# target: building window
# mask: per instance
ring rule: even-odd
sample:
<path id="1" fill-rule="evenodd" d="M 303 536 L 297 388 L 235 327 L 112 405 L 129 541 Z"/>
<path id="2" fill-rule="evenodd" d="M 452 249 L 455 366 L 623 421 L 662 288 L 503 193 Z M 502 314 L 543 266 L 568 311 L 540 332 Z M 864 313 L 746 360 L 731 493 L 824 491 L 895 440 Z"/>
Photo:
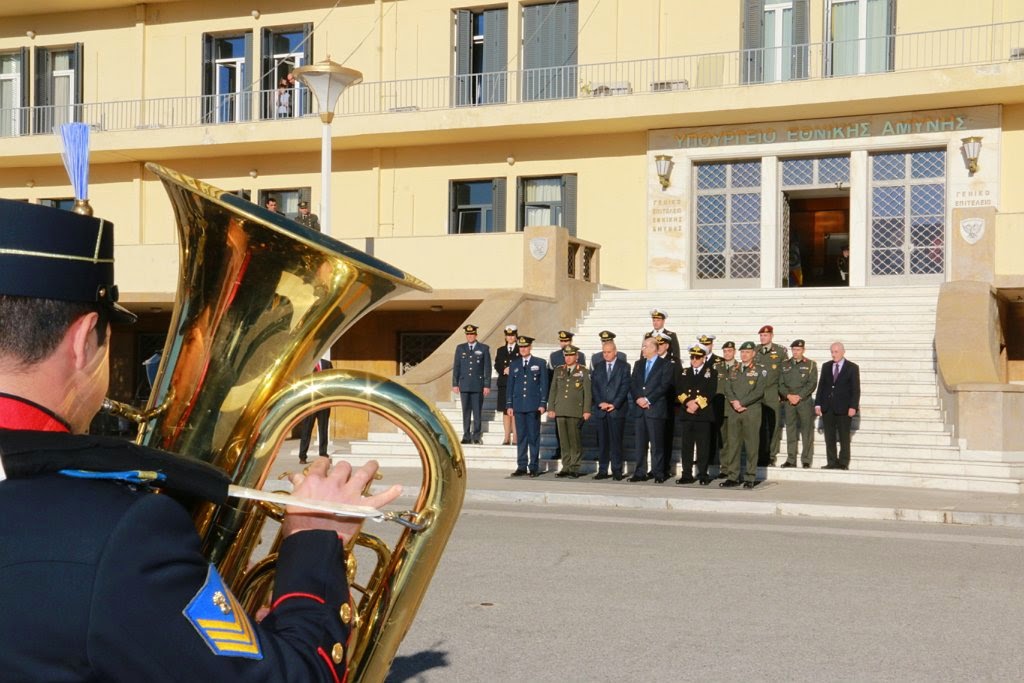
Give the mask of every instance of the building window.
<path id="1" fill-rule="evenodd" d="M 505 231 L 506 178 L 469 181 L 454 181 L 450 183 L 450 205 L 449 234 L 464 234 L 501 232 Z"/>
<path id="2" fill-rule="evenodd" d="M 806 78 L 808 74 L 808 0 L 744 0 L 744 24 L 743 31 L 744 49 L 741 61 L 742 68 L 741 81 L 745 83 L 772 82 Z"/>
<path id="3" fill-rule="evenodd" d="M 895 0 L 832 0 L 828 3 L 827 32 L 828 39 L 826 72 L 834 76 L 839 76 L 890 71 L 893 67 L 895 22 Z"/>
<path id="4" fill-rule="evenodd" d="M 298 215 L 298 203 L 301 201 L 309 201 L 311 196 L 309 187 L 302 187 L 298 188 L 264 189 L 260 190 L 258 194 L 260 206 L 265 206 L 268 199 L 272 198 L 276 199 L 278 204 L 277 211 L 294 220 Z"/>
<path id="5" fill-rule="evenodd" d="M 303 116 L 311 111 L 311 93 L 297 80 L 294 85 L 283 89 L 279 87 L 280 81 L 297 68 L 311 63 L 312 55 L 312 24 L 305 24 L 295 27 L 281 27 L 263 28 L 261 35 L 261 45 L 263 84 L 263 96 L 261 102 L 261 118 L 282 118 Z"/>
<path id="6" fill-rule="evenodd" d="M 496 8 L 477 12 L 458 9 L 455 13 L 456 34 L 455 55 L 455 95 L 456 106 L 464 106 L 506 102 L 508 35 L 508 12 L 506 8 Z"/>
<path id="7" fill-rule="evenodd" d="M 22 49 L 14 52 L 0 53 L 0 137 L 21 135 L 25 128 L 25 108 L 28 103 L 28 80 L 26 76 L 26 72 L 29 60 L 29 54 L 27 49 Z"/>
<path id="8" fill-rule="evenodd" d="M 36 47 L 34 73 L 35 79 L 36 133 L 49 133 L 62 124 L 78 120 L 78 105 L 83 102 L 82 79 L 83 45 L 79 43 L 68 47 Z"/>
<path id="9" fill-rule="evenodd" d="M 518 230 L 531 226 L 558 226 L 566 228 L 571 236 L 576 234 L 576 175 L 564 175 L 560 176 L 535 178 L 520 178 L 518 182 Z"/>
<path id="10" fill-rule="evenodd" d="M 203 108 L 204 120 L 209 123 L 221 123 L 250 120 L 251 116 L 251 104 L 249 98 L 251 87 L 250 66 L 252 62 L 252 31 L 239 34 L 225 35 L 203 34 Z"/>
<path id="11" fill-rule="evenodd" d="M 399 374 L 403 375 L 425 360 L 447 340 L 452 332 L 399 332 Z"/>
<path id="12" fill-rule="evenodd" d="M 754 161 L 696 164 L 696 280 L 701 281 L 714 281 L 731 280 L 738 284 L 760 278 L 761 188 L 761 161 Z"/>
<path id="13" fill-rule="evenodd" d="M 578 11 L 577 1 L 549 4 L 523 6 L 523 99 L 528 101 L 577 97 L 578 92 L 577 71 Z"/>
<path id="14" fill-rule="evenodd" d="M 837 156 L 833 157 L 784 159 L 781 163 L 782 169 L 782 187 L 789 189 L 831 187 L 838 187 L 843 184 L 848 185 L 850 178 L 850 156 Z"/>
<path id="15" fill-rule="evenodd" d="M 873 279 L 913 276 L 918 279 L 922 276 L 940 276 L 944 275 L 946 219 L 946 153 L 943 149 L 904 153 L 884 153 L 871 155 L 871 193 L 870 197 L 871 233 L 870 239 L 871 253 L 870 271 Z"/>
<path id="16" fill-rule="evenodd" d="M 40 199 L 40 205 L 67 211 L 71 211 L 74 206 L 75 199 L 73 198 L 62 198 Z"/>

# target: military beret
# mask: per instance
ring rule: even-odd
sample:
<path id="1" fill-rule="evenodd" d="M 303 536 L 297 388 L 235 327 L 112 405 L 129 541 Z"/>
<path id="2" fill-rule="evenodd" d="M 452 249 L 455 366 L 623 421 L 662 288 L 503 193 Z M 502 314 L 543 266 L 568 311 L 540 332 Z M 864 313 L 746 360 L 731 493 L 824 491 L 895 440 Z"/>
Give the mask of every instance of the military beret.
<path id="1" fill-rule="evenodd" d="M 602 342 L 606 342 L 614 340 L 616 338 L 616 334 L 608 330 L 604 330 L 599 333 L 599 337 Z"/>
<path id="2" fill-rule="evenodd" d="M 474 334 L 474 335 L 478 333 L 478 327 L 472 324 L 468 324 L 464 326 L 463 330 L 465 334 Z"/>
<path id="3" fill-rule="evenodd" d="M 302 209 L 306 209 L 309 208 L 309 203 L 306 201 L 300 201 L 298 204 L 298 208 Z"/>
<path id="4" fill-rule="evenodd" d="M 652 319 L 666 319 L 666 313 L 656 308 L 651 310 L 650 315 Z"/>
<path id="5" fill-rule="evenodd" d="M 570 331 L 562 330 L 558 332 L 558 337 L 559 341 L 571 341 L 575 335 Z"/>
<path id="6" fill-rule="evenodd" d="M 518 329 L 515 324 L 508 324 L 504 329 L 504 336 L 516 336 Z"/>
<path id="7" fill-rule="evenodd" d="M 799 347 L 800 348 L 805 348 L 805 341 L 802 339 L 796 339 L 790 344 L 791 348 Z"/>
<path id="8" fill-rule="evenodd" d="M 722 349 L 735 349 L 735 343 L 732 341 L 727 341 L 722 344 Z"/>
<path id="9" fill-rule="evenodd" d="M 702 335 L 696 339 L 697 341 L 702 344 L 706 345 L 710 344 L 716 339 L 716 335 Z"/>
<path id="10" fill-rule="evenodd" d="M 696 356 L 701 357 L 705 357 L 707 354 L 703 347 L 699 345 L 695 345 L 689 349 L 689 354 L 691 357 Z"/>
<path id="11" fill-rule="evenodd" d="M 751 341 L 746 341 L 740 346 L 740 350 L 753 350 L 756 348 L 755 344 Z"/>
<path id="12" fill-rule="evenodd" d="M 774 331 L 773 326 L 769 325 L 765 325 L 760 328 L 759 333 L 759 334 L 764 333 L 773 333 Z"/>
<path id="13" fill-rule="evenodd" d="M 532 345 L 534 338 L 524 335 L 520 335 L 517 339 L 517 346 L 522 347 L 527 347 Z"/>
<path id="14" fill-rule="evenodd" d="M 570 355 L 576 355 L 578 352 L 578 348 L 570 344 L 563 348 L 563 355 L 567 356 Z"/>
<path id="15" fill-rule="evenodd" d="M 0 295 L 95 304 L 108 310 L 112 322 L 125 323 L 135 322 L 136 316 L 118 304 L 118 288 L 114 283 L 113 224 L 105 220 L 50 207 L 9 200 L 0 200 Z"/>

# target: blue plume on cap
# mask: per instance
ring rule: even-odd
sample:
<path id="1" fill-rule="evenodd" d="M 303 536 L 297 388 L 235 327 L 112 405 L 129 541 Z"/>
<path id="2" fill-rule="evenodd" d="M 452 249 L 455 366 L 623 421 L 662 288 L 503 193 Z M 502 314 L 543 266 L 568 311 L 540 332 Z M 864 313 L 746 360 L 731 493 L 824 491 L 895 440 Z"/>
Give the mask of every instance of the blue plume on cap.
<path id="1" fill-rule="evenodd" d="M 62 146 L 62 159 L 74 190 L 75 198 L 79 200 L 88 200 L 89 150 L 89 124 L 75 122 L 59 126 L 58 131 Z"/>

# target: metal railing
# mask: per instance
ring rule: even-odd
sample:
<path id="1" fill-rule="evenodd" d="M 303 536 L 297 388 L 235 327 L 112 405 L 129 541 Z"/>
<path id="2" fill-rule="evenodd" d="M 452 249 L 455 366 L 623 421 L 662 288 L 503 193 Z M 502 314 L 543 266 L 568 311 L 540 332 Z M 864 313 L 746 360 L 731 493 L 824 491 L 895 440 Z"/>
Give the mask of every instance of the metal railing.
<path id="1" fill-rule="evenodd" d="M 524 103 L 544 100 L 597 98 L 762 85 L 794 81 L 855 77 L 864 75 L 1024 61 L 1024 21 L 803 45 L 491 73 L 368 82 L 344 91 L 335 110 L 338 116 L 397 115 L 411 112 Z M 247 90 L 238 93 L 83 104 L 58 107 L 38 106 L 0 110 L 0 137 L 51 133 L 55 125 L 66 121 L 84 121 L 100 132 L 202 126 L 309 116 L 315 113 L 307 91 L 297 89 L 286 114 L 278 112 L 275 90 Z"/>

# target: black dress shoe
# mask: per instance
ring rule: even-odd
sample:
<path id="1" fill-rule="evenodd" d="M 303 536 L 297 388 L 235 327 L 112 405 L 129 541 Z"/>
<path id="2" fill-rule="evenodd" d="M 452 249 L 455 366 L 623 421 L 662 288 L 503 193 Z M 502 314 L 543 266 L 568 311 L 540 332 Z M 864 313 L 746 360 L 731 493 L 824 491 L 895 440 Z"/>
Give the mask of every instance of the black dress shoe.
<path id="1" fill-rule="evenodd" d="M 781 465 L 781 468 L 795 468 L 797 464 L 790 462 L 787 461 Z"/>
<path id="2" fill-rule="evenodd" d="M 565 470 L 562 470 L 555 474 L 556 477 L 561 478 L 567 477 L 571 476 L 571 473 Z"/>
<path id="3" fill-rule="evenodd" d="M 473 444 L 480 445 L 483 443 L 481 438 L 474 438 L 472 441 Z"/>
<path id="4" fill-rule="evenodd" d="M 837 464 L 836 469 L 844 470 L 848 470 L 850 466 L 846 465 L 838 465 Z"/>
<path id="5" fill-rule="evenodd" d="M 534 478 L 541 476 L 542 473 L 538 472 L 530 472 L 529 475 L 529 477 Z"/>
<path id="6" fill-rule="evenodd" d="M 604 473 L 598 473 L 594 475 L 593 479 L 598 480 L 602 480 L 607 479 L 611 477 L 611 475 Z"/>
<path id="7" fill-rule="evenodd" d="M 525 476 L 528 472 L 524 470 L 517 470 L 513 472 L 512 472 L 510 476 L 515 477 Z"/>
<path id="8" fill-rule="evenodd" d="M 584 475 L 578 472 L 573 472 L 570 475 L 572 478 L 577 479 L 579 478 Z"/>
<path id="9" fill-rule="evenodd" d="M 727 475 L 723 472 L 719 472 L 716 476 L 715 479 L 727 479 Z"/>
<path id="10" fill-rule="evenodd" d="M 463 444 L 469 444 L 471 443 L 471 439 L 467 437 L 465 437 L 461 439 L 460 443 Z"/>
<path id="11" fill-rule="evenodd" d="M 661 484 L 665 482 L 666 478 L 659 476 L 655 477 L 654 478 L 654 482 L 657 484 Z"/>
<path id="12" fill-rule="evenodd" d="M 693 477 L 689 475 L 684 475 L 676 480 L 676 483 L 682 485 L 695 483 L 697 480 Z"/>
<path id="13" fill-rule="evenodd" d="M 299 463 L 302 464 L 306 464 L 307 462 L 307 458 L 305 457 L 300 457 L 299 459 Z"/>
<path id="14" fill-rule="evenodd" d="M 620 474 L 614 474 L 616 475 L 612 475 L 613 480 L 616 481 L 621 481 L 625 478 L 624 475 Z"/>
<path id="15" fill-rule="evenodd" d="M 827 465 L 821 467 L 821 469 L 832 470 L 832 469 L 836 469 L 839 467 L 836 465 L 827 464 Z"/>
<path id="16" fill-rule="evenodd" d="M 702 486 L 706 486 L 710 484 L 712 480 L 711 477 L 707 476 L 702 476 L 699 481 Z"/>
<path id="17" fill-rule="evenodd" d="M 758 482 L 756 481 L 746 481 L 743 485 L 744 488 L 751 489 L 755 488 L 758 484 Z"/>
<path id="18" fill-rule="evenodd" d="M 737 480 L 726 479 L 718 485 L 722 488 L 730 488 L 737 487 L 742 484 Z"/>
<path id="19" fill-rule="evenodd" d="M 631 476 L 628 480 L 630 482 L 642 482 L 647 480 L 647 476 L 639 476 L 633 475 L 635 476 Z"/>
<path id="20" fill-rule="evenodd" d="M 805 463 L 801 466 L 805 469 L 807 469 L 811 467 L 811 464 L 809 463 Z"/>

